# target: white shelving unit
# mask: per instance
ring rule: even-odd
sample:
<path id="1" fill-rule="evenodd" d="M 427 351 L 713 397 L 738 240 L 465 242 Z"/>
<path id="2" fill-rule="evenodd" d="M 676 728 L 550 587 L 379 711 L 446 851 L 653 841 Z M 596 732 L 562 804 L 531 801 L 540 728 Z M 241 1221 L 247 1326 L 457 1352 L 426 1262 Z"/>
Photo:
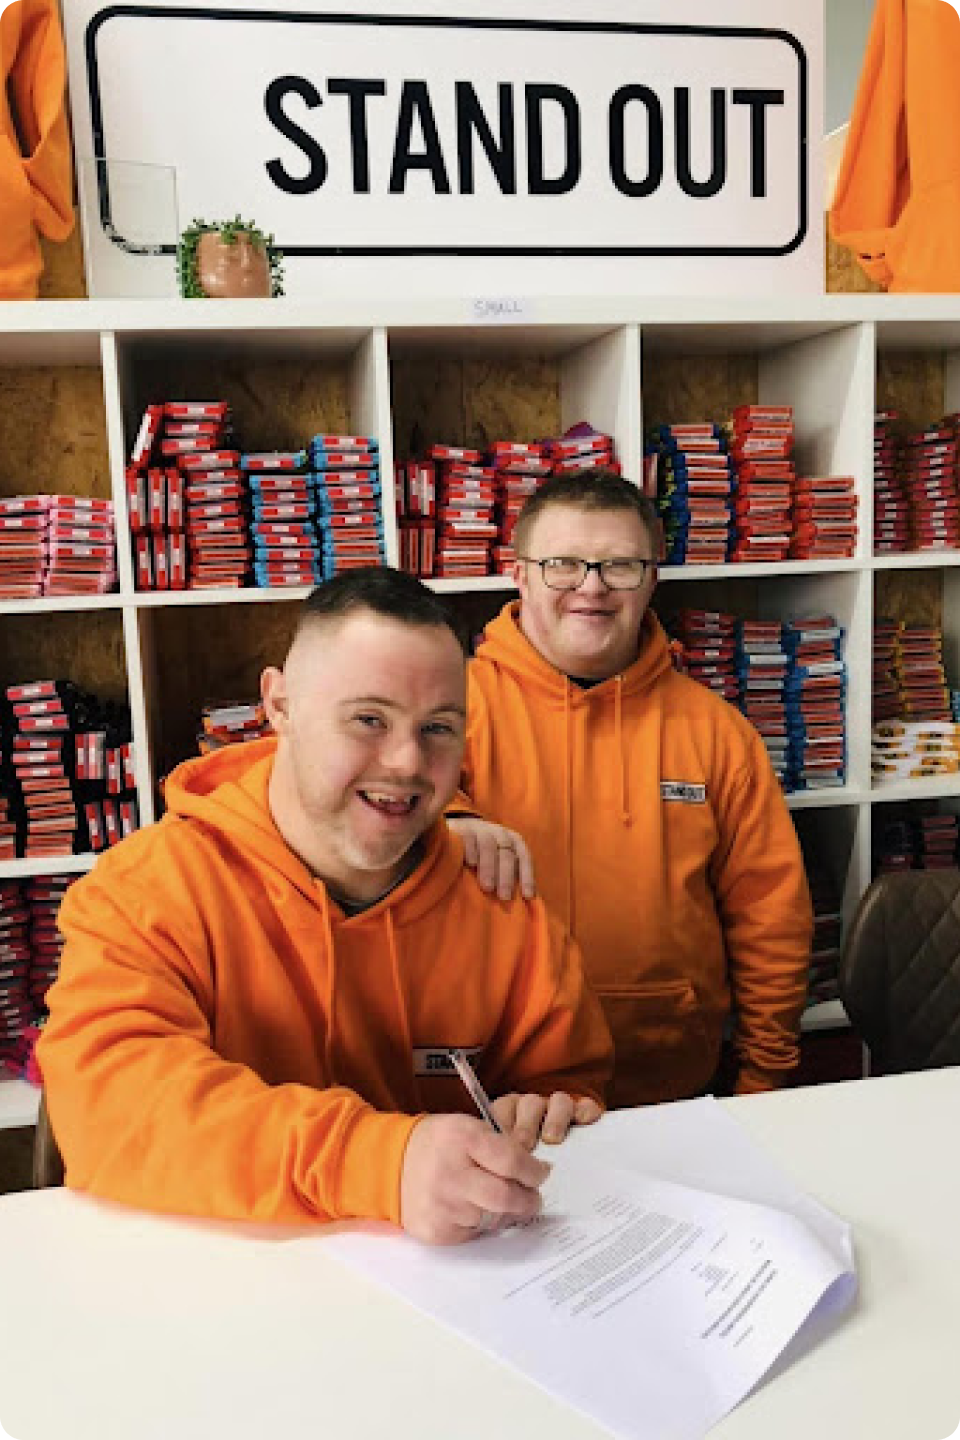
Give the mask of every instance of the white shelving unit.
<path id="1" fill-rule="evenodd" d="M 935 355 L 942 360 L 942 410 L 960 409 L 960 300 L 866 295 L 749 303 L 633 296 L 618 300 L 567 298 L 532 302 L 521 325 L 476 325 L 469 297 L 424 306 L 398 297 L 304 302 L 57 302 L 0 305 L 0 367 L 81 367 L 100 371 L 112 490 L 117 512 L 119 592 L 111 596 L 0 603 L 1 625 L 57 625 L 60 615 L 105 612 L 119 615 L 137 764 L 137 792 L 143 824 L 155 818 L 164 696 L 156 676 L 163 618 L 190 611 L 197 624 L 231 606 L 255 607 L 292 605 L 306 590 L 136 593 L 123 484 L 124 465 L 144 404 L 151 398 L 150 377 L 187 360 L 216 376 L 226 366 L 322 366 L 342 396 L 349 428 L 377 435 L 381 444 L 387 559 L 396 564 L 399 546 L 390 495 L 394 450 L 394 391 L 401 368 L 425 356 L 458 362 L 492 357 L 544 357 L 555 376 L 561 425 L 585 418 L 613 434 L 627 477 L 639 478 L 645 423 L 671 417 L 645 413 L 645 391 L 663 357 L 742 355 L 755 358 L 759 400 L 794 405 L 800 472 L 853 473 L 859 497 L 859 551 L 850 561 L 663 568 L 661 590 L 749 581 L 761 618 L 831 609 L 847 629 L 849 767 L 844 789 L 792 796 L 788 803 L 836 872 L 848 916 L 870 880 L 873 807 L 895 801 L 934 800 L 960 808 L 960 776 L 873 789 L 870 774 L 871 640 L 877 577 L 893 571 L 935 571 L 942 581 L 948 664 L 960 682 L 960 552 L 887 557 L 872 556 L 872 453 L 878 358 L 896 352 Z M 65 861 L 0 863 L 0 878 L 89 868 L 90 856 Z M 435 581 L 438 591 L 507 592 L 509 581 Z M 837 1023 L 836 1006 L 811 1013 L 811 1027 Z M 16 476 L 4 474 L 0 455 L 0 491 L 16 489 Z"/>

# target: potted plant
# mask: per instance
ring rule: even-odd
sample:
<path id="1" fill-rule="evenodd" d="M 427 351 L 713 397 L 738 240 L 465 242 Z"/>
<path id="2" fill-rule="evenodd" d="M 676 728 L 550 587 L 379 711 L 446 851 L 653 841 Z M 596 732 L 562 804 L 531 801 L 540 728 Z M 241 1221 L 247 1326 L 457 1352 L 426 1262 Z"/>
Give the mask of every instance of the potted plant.
<path id="1" fill-rule="evenodd" d="M 238 215 L 233 220 L 209 222 L 196 218 L 180 237 L 177 258 L 180 293 L 185 298 L 267 298 L 282 295 L 282 253 L 273 247 L 273 236 L 264 234 L 257 226 Z"/>

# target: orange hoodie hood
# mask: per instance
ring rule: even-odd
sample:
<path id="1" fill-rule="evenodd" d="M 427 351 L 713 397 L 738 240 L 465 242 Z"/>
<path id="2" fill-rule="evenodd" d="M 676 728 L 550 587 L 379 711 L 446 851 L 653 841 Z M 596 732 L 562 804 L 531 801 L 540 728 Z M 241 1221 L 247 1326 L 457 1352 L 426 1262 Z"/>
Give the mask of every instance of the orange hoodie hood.
<path id="1" fill-rule="evenodd" d="M 195 821 L 209 833 L 218 834 L 244 857 L 244 864 L 262 873 L 264 867 L 315 900 L 319 894 L 325 907 L 329 905 L 326 887 L 318 881 L 282 837 L 273 820 L 269 805 L 268 790 L 277 743 L 274 736 L 246 744 L 227 746 L 216 752 L 180 764 L 164 783 L 164 798 L 169 815 Z M 411 922 L 443 902 L 444 896 L 457 881 L 463 868 L 462 845 L 441 823 L 423 835 L 424 858 L 408 878 L 376 904 L 354 919 L 373 914 L 379 922 L 388 912 L 400 923 Z"/>
<path id="2" fill-rule="evenodd" d="M 524 635 L 519 622 L 520 602 L 516 601 L 505 607 L 484 631 L 481 652 L 483 660 L 513 673 L 526 684 L 538 690 L 550 704 L 551 699 L 562 709 L 571 690 L 589 704 L 593 697 L 609 695 L 609 687 L 621 684 L 624 694 L 634 694 L 652 686 L 672 666 L 667 638 L 656 615 L 650 609 L 644 614 L 639 635 L 637 659 L 622 672 L 585 690 L 574 684 L 543 657 Z"/>
<path id="3" fill-rule="evenodd" d="M 565 774 L 564 803 L 568 856 L 572 861 L 572 787 L 570 771 L 572 715 L 579 710 L 589 714 L 613 703 L 617 761 L 619 765 L 619 806 L 622 823 L 631 824 L 629 762 L 623 724 L 623 703 L 648 691 L 673 672 L 667 638 L 656 615 L 649 609 L 643 616 L 639 636 L 637 658 L 626 669 L 588 688 L 582 688 L 548 662 L 524 635 L 520 625 L 520 601 L 507 605 L 486 628 L 480 655 L 483 661 L 513 676 L 524 690 L 536 692 L 537 704 L 562 714 L 564 726 L 564 748 L 569 760 Z M 573 889 L 568 867 L 567 903 L 564 918 L 571 931 L 574 926 Z"/>

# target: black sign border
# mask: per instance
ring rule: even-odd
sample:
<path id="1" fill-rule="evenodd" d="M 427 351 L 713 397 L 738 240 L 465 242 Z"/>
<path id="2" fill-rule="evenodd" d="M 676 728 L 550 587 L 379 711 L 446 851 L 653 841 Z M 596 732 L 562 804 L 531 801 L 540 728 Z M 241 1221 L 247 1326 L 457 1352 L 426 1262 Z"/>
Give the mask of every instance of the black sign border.
<path id="1" fill-rule="evenodd" d="M 779 40 L 789 45 L 797 55 L 799 70 L 799 224 L 794 238 L 784 246 L 451 246 L 429 245 L 399 246 L 288 246 L 276 241 L 276 248 L 288 257 L 498 256 L 503 257 L 781 257 L 793 253 L 806 238 L 809 220 L 806 178 L 808 154 L 808 58 L 798 38 L 785 30 L 754 27 L 691 25 L 566 20 L 508 19 L 489 17 L 429 17 L 406 15 L 307 14 L 302 12 L 225 9 L 176 5 L 120 4 L 106 7 L 91 18 L 85 33 L 85 54 L 95 158 L 105 157 L 102 106 L 96 50 L 98 34 L 109 21 L 118 18 L 195 18 L 293 23 L 362 24 L 389 27 L 430 27 L 436 29 L 495 29 L 519 31 L 635 34 Z M 112 223 L 108 163 L 96 165 L 101 227 L 111 241 L 132 254 L 176 254 L 176 246 L 140 246 L 119 234 Z"/>

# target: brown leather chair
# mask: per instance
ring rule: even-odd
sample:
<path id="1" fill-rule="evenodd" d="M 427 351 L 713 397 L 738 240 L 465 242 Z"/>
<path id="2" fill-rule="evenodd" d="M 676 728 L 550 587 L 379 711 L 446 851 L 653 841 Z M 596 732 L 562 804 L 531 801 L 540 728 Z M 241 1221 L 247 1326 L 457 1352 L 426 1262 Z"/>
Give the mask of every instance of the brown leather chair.
<path id="1" fill-rule="evenodd" d="M 33 1161 L 33 1180 L 34 1188 L 49 1188 L 63 1185 L 65 1172 L 63 1160 L 56 1142 L 50 1122 L 46 1102 L 45 1094 L 42 1093 L 34 1140 Z"/>
<path id="2" fill-rule="evenodd" d="M 849 1017 L 871 1053 L 871 1069 L 878 1073 L 893 1073 L 960 1064 L 960 869 L 938 871 L 913 871 L 882 875 L 873 882 L 864 895 L 847 936 L 840 967 L 840 993 Z"/>

